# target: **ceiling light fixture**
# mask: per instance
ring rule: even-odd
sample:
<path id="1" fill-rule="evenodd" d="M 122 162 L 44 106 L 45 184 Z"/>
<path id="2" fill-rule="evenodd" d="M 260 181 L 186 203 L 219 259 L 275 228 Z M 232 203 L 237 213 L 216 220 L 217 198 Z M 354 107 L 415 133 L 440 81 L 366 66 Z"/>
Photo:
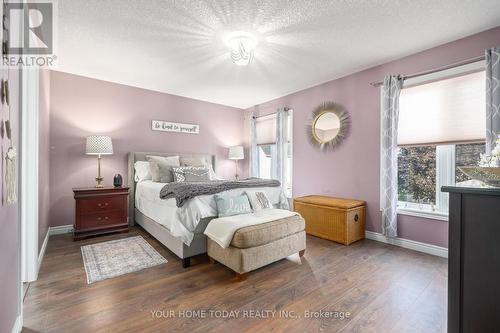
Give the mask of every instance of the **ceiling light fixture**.
<path id="1" fill-rule="evenodd" d="M 249 64 L 253 58 L 255 48 L 258 42 L 256 37 L 249 33 L 244 32 L 240 31 L 237 31 L 232 33 L 227 37 L 226 42 L 230 50 L 231 54 L 231 58 L 234 63 L 239 66 L 245 66 Z"/>

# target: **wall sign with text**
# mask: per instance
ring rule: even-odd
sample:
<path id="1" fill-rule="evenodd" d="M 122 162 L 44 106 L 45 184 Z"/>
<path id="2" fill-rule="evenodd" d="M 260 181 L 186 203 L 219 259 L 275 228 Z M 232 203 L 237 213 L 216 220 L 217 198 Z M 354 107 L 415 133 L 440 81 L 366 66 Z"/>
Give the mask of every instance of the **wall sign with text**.
<path id="1" fill-rule="evenodd" d="M 199 134 L 199 125 L 193 124 L 176 123 L 172 122 L 155 120 L 152 120 L 152 130 L 156 131 L 175 132 L 180 133 L 195 134 Z"/>

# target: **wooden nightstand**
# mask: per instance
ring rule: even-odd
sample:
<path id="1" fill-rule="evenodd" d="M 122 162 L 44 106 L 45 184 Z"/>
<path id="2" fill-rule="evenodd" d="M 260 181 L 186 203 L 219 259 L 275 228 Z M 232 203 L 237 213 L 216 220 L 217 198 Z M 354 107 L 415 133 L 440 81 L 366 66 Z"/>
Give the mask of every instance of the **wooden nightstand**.
<path id="1" fill-rule="evenodd" d="M 103 188 L 73 188 L 74 196 L 76 202 L 74 232 L 74 239 L 78 240 L 86 237 L 91 236 L 114 232 L 128 232 L 128 199 L 129 187 L 105 187 Z"/>

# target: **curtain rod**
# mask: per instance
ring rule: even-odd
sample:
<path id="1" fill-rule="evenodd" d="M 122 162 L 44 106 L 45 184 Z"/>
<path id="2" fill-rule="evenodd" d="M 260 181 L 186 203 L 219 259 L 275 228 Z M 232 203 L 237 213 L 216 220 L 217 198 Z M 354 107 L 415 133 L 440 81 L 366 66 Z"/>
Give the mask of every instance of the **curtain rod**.
<path id="1" fill-rule="evenodd" d="M 409 79 L 420 76 L 430 74 L 465 65 L 473 63 L 480 61 L 485 60 L 485 55 L 473 58 L 458 62 L 448 65 L 440 67 L 430 70 L 420 72 L 409 75 L 404 75 L 402 76 L 403 80 Z M 383 81 L 378 81 L 380 82 L 373 82 L 369 84 L 373 86 L 376 87 L 383 85 Z"/>
<path id="2" fill-rule="evenodd" d="M 268 114 L 256 116 L 252 116 L 253 119 L 258 119 L 270 117 L 275 117 L 277 112 L 278 111 L 274 112 Z M 286 111 L 288 111 L 291 109 L 288 107 L 284 107 L 285 112 Z"/>
<path id="3" fill-rule="evenodd" d="M 255 119 L 259 119 L 268 118 L 275 117 L 276 115 L 276 113 L 271 113 L 269 114 L 268 114 L 260 116 L 254 116 L 251 118 Z"/>

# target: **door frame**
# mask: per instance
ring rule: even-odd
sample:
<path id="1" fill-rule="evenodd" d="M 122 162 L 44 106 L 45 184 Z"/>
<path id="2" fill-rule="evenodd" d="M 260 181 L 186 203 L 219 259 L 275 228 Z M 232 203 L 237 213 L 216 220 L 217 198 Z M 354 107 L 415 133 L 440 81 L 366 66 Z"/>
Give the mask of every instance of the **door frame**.
<path id="1" fill-rule="evenodd" d="M 37 279 L 39 267 L 38 260 L 39 255 L 38 224 L 38 194 L 39 172 L 39 69 L 36 67 L 24 67 L 21 72 L 22 89 L 21 92 L 22 96 L 21 127 L 21 154 L 20 163 L 21 173 L 20 177 L 21 243 L 22 249 L 21 253 L 22 261 L 21 269 L 23 282 L 31 282 Z"/>

